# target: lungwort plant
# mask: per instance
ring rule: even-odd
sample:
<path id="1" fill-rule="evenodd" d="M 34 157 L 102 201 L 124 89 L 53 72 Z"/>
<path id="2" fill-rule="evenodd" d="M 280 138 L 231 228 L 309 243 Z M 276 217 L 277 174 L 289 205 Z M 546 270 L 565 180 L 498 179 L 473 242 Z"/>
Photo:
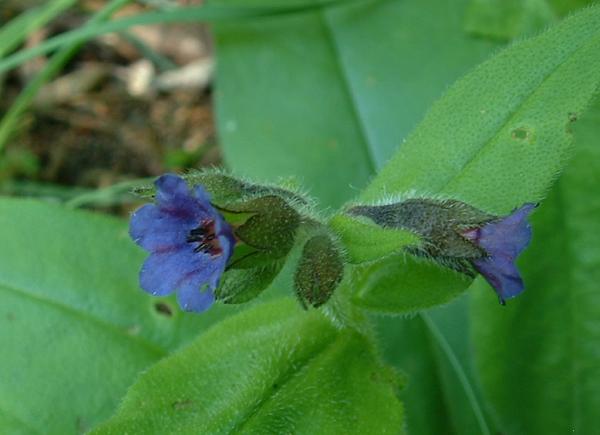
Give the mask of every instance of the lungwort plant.
<path id="1" fill-rule="evenodd" d="M 128 222 L 32 200 L 0 199 L 0 295 L 1 299 L 0 424 L 1 433 L 200 434 L 242 433 L 273 434 L 593 433 L 600 424 L 600 292 L 599 190 L 600 186 L 600 6 L 587 7 L 562 18 L 583 2 L 555 1 L 526 2 L 413 0 L 295 3 L 284 8 L 232 0 L 218 0 L 201 7 L 165 9 L 163 20 L 213 20 L 218 62 L 215 103 L 227 168 L 165 174 L 134 190 L 146 203 L 135 211 Z M 31 51 L 24 50 L 0 60 L 0 72 L 42 51 L 136 23 L 99 17 L 98 22 Z M 159 21 L 161 13 L 137 16 L 138 23 Z"/>

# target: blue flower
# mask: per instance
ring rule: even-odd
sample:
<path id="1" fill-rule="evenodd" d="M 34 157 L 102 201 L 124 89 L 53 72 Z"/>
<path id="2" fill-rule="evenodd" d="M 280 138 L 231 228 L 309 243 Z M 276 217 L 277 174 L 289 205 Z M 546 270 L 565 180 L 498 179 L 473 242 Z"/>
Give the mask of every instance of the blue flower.
<path id="1" fill-rule="evenodd" d="M 532 204 L 525 204 L 506 217 L 488 223 L 479 228 L 471 229 L 462 233 L 465 237 L 483 249 L 487 255 L 481 258 L 471 259 L 472 263 L 476 269 L 492 286 L 498 295 L 501 304 L 505 304 L 505 300 L 516 296 L 522 292 L 524 288 L 523 281 L 515 264 L 516 257 L 528 246 L 532 236 L 531 227 L 527 220 L 528 216 L 536 206 Z"/>
<path id="2" fill-rule="evenodd" d="M 150 253 L 140 272 L 140 284 L 143 290 L 157 296 L 164 296 L 176 291 L 179 304 L 186 311 L 202 312 L 211 306 L 215 299 L 214 292 L 234 249 L 235 239 L 231 227 L 211 204 L 209 196 L 200 185 L 190 189 L 182 178 L 172 174 L 166 174 L 156 180 L 156 204 L 147 204 L 136 211 L 132 216 L 130 224 L 130 235 L 137 244 Z"/>

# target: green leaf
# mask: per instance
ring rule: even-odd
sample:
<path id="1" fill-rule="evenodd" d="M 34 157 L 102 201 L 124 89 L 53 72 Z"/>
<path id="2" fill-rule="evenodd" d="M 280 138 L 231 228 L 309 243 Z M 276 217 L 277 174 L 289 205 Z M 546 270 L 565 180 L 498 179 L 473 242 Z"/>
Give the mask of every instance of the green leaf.
<path id="1" fill-rule="evenodd" d="M 377 260 L 383 257 L 390 255 L 390 252 L 398 252 L 406 246 L 419 244 L 419 237 L 411 232 L 385 228 L 369 223 L 367 219 L 359 220 L 343 215 L 335 215 L 329 223 L 330 227 L 336 232 L 347 252 L 348 260 L 352 263 L 362 263 Z"/>
<path id="2" fill-rule="evenodd" d="M 382 260 L 363 266 L 354 267 L 356 291 L 353 300 L 358 305 L 371 310 L 392 314 L 416 312 L 423 309 L 449 302 L 466 289 L 471 283 L 472 279 L 460 273 L 447 270 L 430 261 L 406 254 L 390 255 Z"/>
<path id="3" fill-rule="evenodd" d="M 444 396 L 444 388 L 441 380 L 434 350 L 435 343 L 421 317 L 406 318 L 385 316 L 374 317 L 379 335 L 379 343 L 384 359 L 407 374 L 407 385 L 401 392 L 400 396 L 405 406 L 406 422 L 407 431 L 411 434 L 429 435 L 434 434 L 460 434 L 453 426 Z"/>
<path id="4" fill-rule="evenodd" d="M 18 420 L 12 416 L 7 414 L 2 410 L 0 410 L 0 428 L 2 428 L 3 432 L 13 435 L 28 435 L 37 433 L 36 431 L 22 422 Z"/>
<path id="5" fill-rule="evenodd" d="M 76 0 L 49 0 L 45 5 L 35 8 L 30 8 L 7 23 L 0 27 L 0 59 L 8 53 L 18 47 L 27 37 L 52 20 L 61 13 L 75 4 Z"/>
<path id="6" fill-rule="evenodd" d="M 258 307 L 222 322 L 197 339 L 190 346 L 160 362 L 143 375 L 127 394 L 118 413 L 92 433 L 101 434 L 145 433 L 208 433 L 212 434 L 247 433 L 273 434 L 288 433 L 308 434 L 317 433 L 332 434 L 403 433 L 403 410 L 396 396 L 399 383 L 394 372 L 379 362 L 365 338 L 350 329 L 339 329 L 317 310 L 302 311 L 295 301 L 283 300 Z"/>
<path id="7" fill-rule="evenodd" d="M 578 9 L 594 4 L 596 0 L 547 0 L 553 8 L 560 16 L 564 16 Z"/>
<path id="8" fill-rule="evenodd" d="M 130 241 L 125 221 L 83 212 L 66 210 L 58 206 L 34 201 L 0 198 L 0 238 L 2 242 L 0 253 L 0 346 L 4 353 L 0 361 L 0 416 L 0 433 L 11 433 L 9 421 L 21 422 L 33 432 L 70 434 L 87 430 L 111 414 L 137 374 L 196 335 L 217 319 L 237 310 L 227 307 L 217 306 L 201 316 L 187 315 L 181 312 L 172 298 L 160 299 L 149 296 L 139 289 L 137 273 L 145 254 Z"/>
<path id="9" fill-rule="evenodd" d="M 577 148 L 574 157 L 548 198 L 533 216 L 533 242 L 520 263 L 527 291 L 503 308 L 498 306 L 488 286 L 478 281 L 472 313 L 478 370 L 487 397 L 492 404 L 502 432 L 514 434 L 549 433 L 594 433 L 600 425 L 600 397 L 597 392 L 600 381 L 600 326 L 600 294 L 597 289 L 600 278 L 600 197 L 600 149 L 597 144 L 600 133 L 600 100 L 591 112 L 581 119 L 575 130 Z"/>
<path id="10" fill-rule="evenodd" d="M 600 6 L 571 17 L 542 35 L 514 45 L 500 53 L 457 82 L 432 108 L 419 126 L 361 196 L 364 203 L 377 202 L 390 195 L 414 192 L 427 196 L 457 199 L 491 214 L 505 215 L 524 203 L 540 201 L 563 165 L 573 143 L 570 125 L 589 103 L 600 82 Z M 384 287 L 363 288 L 358 297 L 366 299 L 368 307 L 388 312 L 395 307 L 400 312 L 447 302 L 450 295 L 443 288 L 451 288 L 454 294 L 466 289 L 471 281 L 448 269 L 433 265 L 440 269 L 437 273 L 413 274 L 411 268 L 396 273 L 400 279 L 387 278 L 383 280 L 401 287 L 395 294 L 400 298 L 411 292 L 408 304 L 401 300 L 391 304 L 392 293 Z M 378 271 L 373 265 L 370 270 Z"/>
<path id="11" fill-rule="evenodd" d="M 490 423 L 490 418 L 485 409 L 485 403 L 482 397 L 480 386 L 476 377 L 472 357 L 472 347 L 469 341 L 469 331 L 471 327 L 468 315 L 469 295 L 465 295 L 444 307 L 440 307 L 420 315 L 427 329 L 435 344 L 434 352 L 444 396 L 453 425 L 459 434 L 466 433 L 481 433 L 485 435 L 489 435 L 496 432 Z"/>
<path id="12" fill-rule="evenodd" d="M 414 191 L 426 195 L 437 195 L 460 200 L 492 214 L 505 215 L 524 203 L 540 201 L 563 166 L 565 158 L 572 147 L 572 136 L 568 126 L 588 105 L 600 82 L 600 7 L 592 7 L 568 18 L 542 35 L 512 45 L 454 84 L 443 97 L 434 104 L 421 123 L 360 197 L 365 202 L 375 202 L 389 196 Z"/>
<path id="13" fill-rule="evenodd" d="M 355 194 L 416 124 L 428 105 L 455 79 L 485 57 L 494 45 L 488 41 L 466 38 L 462 32 L 465 1 L 401 1 L 354 2 L 320 12 L 240 23 L 215 25 L 218 58 L 216 100 L 218 126 L 227 162 L 236 172 L 260 179 L 296 176 L 326 205 L 338 206 Z M 219 0 L 218 3 L 237 4 L 241 1 Z"/>

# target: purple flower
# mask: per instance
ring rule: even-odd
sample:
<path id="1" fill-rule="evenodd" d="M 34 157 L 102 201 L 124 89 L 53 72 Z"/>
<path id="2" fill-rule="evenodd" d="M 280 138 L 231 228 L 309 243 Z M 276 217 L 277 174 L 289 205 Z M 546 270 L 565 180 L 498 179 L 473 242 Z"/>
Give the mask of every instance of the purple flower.
<path id="1" fill-rule="evenodd" d="M 201 312 L 210 307 L 215 299 L 214 293 L 235 245 L 235 239 L 231 228 L 210 202 L 209 196 L 200 185 L 190 189 L 182 178 L 172 174 L 166 174 L 156 180 L 156 204 L 147 204 L 137 210 L 132 216 L 130 224 L 130 235 L 137 244 L 150 253 L 140 272 L 140 286 L 147 292 L 157 296 L 164 296 L 176 291 L 179 304 L 186 311 Z"/>
<path id="2" fill-rule="evenodd" d="M 531 227 L 527 220 L 528 216 L 536 206 L 532 204 L 525 204 L 506 217 L 488 223 L 479 228 L 472 229 L 462 233 L 466 238 L 480 247 L 486 252 L 487 256 L 471 260 L 474 266 L 493 287 L 498 295 L 501 304 L 505 304 L 505 299 L 512 298 L 522 292 L 524 288 L 523 282 L 515 263 L 516 258 L 528 245 L 532 236 Z"/>

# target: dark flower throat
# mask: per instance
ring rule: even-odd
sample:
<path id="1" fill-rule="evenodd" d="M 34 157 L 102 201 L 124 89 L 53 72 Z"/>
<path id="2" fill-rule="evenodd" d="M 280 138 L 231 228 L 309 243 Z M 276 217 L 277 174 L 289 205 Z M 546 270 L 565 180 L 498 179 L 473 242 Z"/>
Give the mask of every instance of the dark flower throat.
<path id="1" fill-rule="evenodd" d="M 217 256 L 222 253 L 222 249 L 220 245 L 219 240 L 215 232 L 215 221 L 212 219 L 204 219 L 197 228 L 191 230 L 186 240 L 189 243 L 199 243 L 194 249 L 195 253 L 201 252 L 210 254 L 212 256 Z"/>

